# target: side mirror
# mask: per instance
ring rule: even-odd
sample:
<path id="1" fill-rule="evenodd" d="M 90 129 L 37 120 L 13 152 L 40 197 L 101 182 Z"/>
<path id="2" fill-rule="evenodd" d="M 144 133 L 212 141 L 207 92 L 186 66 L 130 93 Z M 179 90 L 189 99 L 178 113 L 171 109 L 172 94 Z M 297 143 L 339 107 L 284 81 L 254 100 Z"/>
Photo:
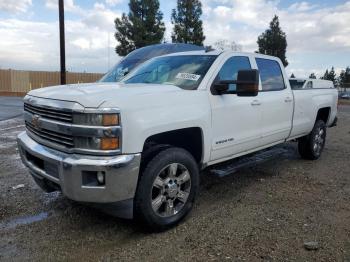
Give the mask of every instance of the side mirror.
<path id="1" fill-rule="evenodd" d="M 230 86 L 226 83 L 222 81 L 221 82 L 217 82 L 213 84 L 215 85 L 213 86 L 215 91 L 217 94 L 221 94 L 227 91 L 228 91 L 229 87 Z"/>
<path id="2" fill-rule="evenodd" d="M 259 71 L 255 69 L 251 69 L 253 70 L 242 70 L 238 71 L 237 79 L 236 84 L 236 90 L 237 96 L 256 96 L 258 95 L 259 85 Z"/>

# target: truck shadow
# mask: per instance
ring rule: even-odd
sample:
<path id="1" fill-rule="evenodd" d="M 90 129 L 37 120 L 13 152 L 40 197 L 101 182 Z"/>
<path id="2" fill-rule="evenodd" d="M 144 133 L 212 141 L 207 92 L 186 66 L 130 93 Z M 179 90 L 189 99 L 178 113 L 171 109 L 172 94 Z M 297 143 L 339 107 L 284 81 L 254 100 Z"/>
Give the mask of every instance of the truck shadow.
<path id="1" fill-rule="evenodd" d="M 201 177 L 201 181 L 200 192 L 198 198 L 197 206 L 194 212 L 193 216 L 207 212 L 210 210 L 214 210 L 221 206 L 225 202 L 230 204 L 235 203 L 239 204 L 245 199 L 254 197 L 248 196 L 253 191 L 255 196 L 254 199 L 264 199 L 269 193 L 269 185 L 274 184 L 273 179 L 279 179 L 286 175 L 286 166 L 292 167 L 295 160 L 296 161 L 300 161 L 296 143 L 288 143 L 277 147 L 283 147 L 283 154 L 275 154 L 273 153 L 267 158 L 257 164 L 252 161 L 247 165 L 242 168 L 236 170 L 228 175 L 223 176 L 223 177 L 213 174 L 210 169 L 204 170 Z M 254 160 L 254 155 L 249 156 Z M 276 152 L 281 152 L 277 150 Z"/>

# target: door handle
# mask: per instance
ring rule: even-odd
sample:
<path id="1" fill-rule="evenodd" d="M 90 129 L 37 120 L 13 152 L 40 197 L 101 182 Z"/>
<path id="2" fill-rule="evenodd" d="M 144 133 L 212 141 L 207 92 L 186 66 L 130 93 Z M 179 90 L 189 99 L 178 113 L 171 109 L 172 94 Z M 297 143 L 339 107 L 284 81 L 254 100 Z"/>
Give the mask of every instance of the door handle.
<path id="1" fill-rule="evenodd" d="M 290 102 L 294 101 L 291 99 L 293 98 L 287 97 L 286 97 L 284 101 L 287 103 Z"/>
<path id="2" fill-rule="evenodd" d="M 262 103 L 257 100 L 253 100 L 251 103 L 252 106 L 257 106 L 262 105 L 260 104 Z"/>

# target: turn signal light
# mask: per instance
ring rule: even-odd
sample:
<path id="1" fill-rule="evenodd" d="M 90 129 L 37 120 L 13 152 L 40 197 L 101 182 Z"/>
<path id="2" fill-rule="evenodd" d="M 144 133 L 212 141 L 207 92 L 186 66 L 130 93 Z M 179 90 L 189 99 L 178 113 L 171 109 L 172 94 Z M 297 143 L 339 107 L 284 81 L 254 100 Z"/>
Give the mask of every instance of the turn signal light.
<path id="1" fill-rule="evenodd" d="M 101 138 L 101 144 L 100 142 L 101 150 L 115 150 L 119 148 L 119 138 L 111 138 L 103 137 L 105 138 Z"/>
<path id="2" fill-rule="evenodd" d="M 119 115 L 117 114 L 104 114 L 103 117 L 102 122 L 103 126 L 118 126 L 119 124 Z"/>

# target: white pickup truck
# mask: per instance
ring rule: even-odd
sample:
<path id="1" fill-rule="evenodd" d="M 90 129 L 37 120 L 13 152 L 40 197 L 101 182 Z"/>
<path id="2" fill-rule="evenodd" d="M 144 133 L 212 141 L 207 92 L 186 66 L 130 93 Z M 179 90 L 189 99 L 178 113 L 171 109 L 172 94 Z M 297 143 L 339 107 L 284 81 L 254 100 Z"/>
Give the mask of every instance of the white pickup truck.
<path id="1" fill-rule="evenodd" d="M 199 186 L 199 171 L 225 161 L 292 140 L 298 140 L 300 155 L 306 159 L 318 159 L 325 145 L 326 128 L 335 125 L 337 110 L 337 90 L 332 88 L 292 90 L 283 66 L 278 58 L 258 54 L 211 51 L 194 51 L 167 55 L 154 58 L 139 66 L 127 75 L 121 83 L 93 83 L 50 87 L 31 91 L 24 99 L 24 114 L 26 130 L 17 137 L 22 160 L 39 186 L 48 191 L 59 190 L 68 198 L 78 201 L 92 203 L 122 217 L 134 217 L 156 230 L 164 229 L 176 224 L 187 215 L 192 208 Z"/>
<path id="2" fill-rule="evenodd" d="M 293 90 L 298 89 L 310 89 L 317 88 L 315 89 L 328 88 L 334 88 L 334 85 L 332 81 L 320 79 L 300 78 L 290 78 L 289 81 L 290 85 Z"/>

